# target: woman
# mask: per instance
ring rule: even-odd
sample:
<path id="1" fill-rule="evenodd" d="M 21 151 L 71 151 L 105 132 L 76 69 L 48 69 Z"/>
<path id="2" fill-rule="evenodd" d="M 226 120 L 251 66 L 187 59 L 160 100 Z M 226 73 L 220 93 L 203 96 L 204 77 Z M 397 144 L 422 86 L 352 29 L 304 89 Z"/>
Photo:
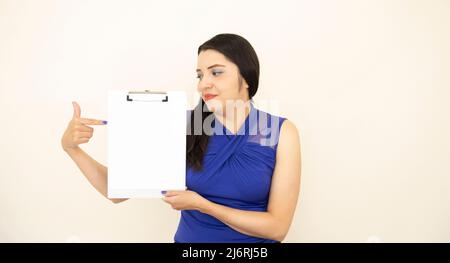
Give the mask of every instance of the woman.
<path id="1" fill-rule="evenodd" d="M 194 110 L 188 112 L 188 129 L 186 155 L 187 163 L 186 181 L 187 191 L 163 191 L 163 200 L 177 210 L 181 210 L 181 218 L 174 238 L 174 242 L 281 242 L 285 237 L 292 221 L 299 194 L 301 163 L 299 135 L 293 123 L 286 119 L 256 109 L 252 103 L 252 97 L 257 93 L 259 77 L 259 64 L 257 56 L 250 43 L 242 37 L 232 34 L 219 34 L 198 47 L 197 77 L 199 78 L 198 91 L 202 97 Z M 105 124 L 101 121 L 81 118 L 79 105 L 74 102 L 74 116 L 62 138 L 63 148 L 72 158 L 93 186 L 106 197 L 107 181 L 107 168 L 92 159 L 78 147 L 79 144 L 88 142 L 94 130 L 86 125 Z M 115 203 L 121 202 L 127 199 L 111 199 Z"/>

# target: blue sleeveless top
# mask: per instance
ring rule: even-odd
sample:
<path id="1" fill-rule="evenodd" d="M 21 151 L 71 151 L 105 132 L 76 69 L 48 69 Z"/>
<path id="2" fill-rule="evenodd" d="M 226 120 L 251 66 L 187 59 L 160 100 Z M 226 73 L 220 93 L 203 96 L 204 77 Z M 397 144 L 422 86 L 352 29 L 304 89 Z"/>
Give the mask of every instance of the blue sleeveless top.
<path id="1" fill-rule="evenodd" d="M 276 152 L 281 125 L 286 118 L 275 116 L 257 109 L 251 104 L 249 114 L 239 130 L 236 134 L 231 133 L 219 120 L 215 119 L 211 123 L 215 132 L 210 138 L 203 160 L 203 170 L 198 172 L 189 167 L 186 172 L 186 182 L 188 190 L 192 190 L 212 202 L 237 209 L 253 211 L 267 211 L 270 187 L 276 159 Z M 204 242 L 224 243 L 229 242 L 252 242 L 274 243 L 278 241 L 246 235 L 236 231 L 214 217 L 196 210 L 182 210 L 178 228 L 174 238 L 175 242 L 191 243 Z M 189 118 L 192 111 L 187 111 Z"/>

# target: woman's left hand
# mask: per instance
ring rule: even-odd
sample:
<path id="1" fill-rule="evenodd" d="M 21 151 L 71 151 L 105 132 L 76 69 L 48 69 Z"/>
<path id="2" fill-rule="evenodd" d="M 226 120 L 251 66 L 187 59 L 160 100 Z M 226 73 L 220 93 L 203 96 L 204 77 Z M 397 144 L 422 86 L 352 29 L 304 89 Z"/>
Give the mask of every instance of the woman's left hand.
<path id="1" fill-rule="evenodd" d="M 200 210 L 204 207 L 208 200 L 203 197 L 195 192 L 188 190 L 183 191 L 168 191 L 164 194 L 163 201 L 171 205 L 173 209 L 180 210 Z"/>

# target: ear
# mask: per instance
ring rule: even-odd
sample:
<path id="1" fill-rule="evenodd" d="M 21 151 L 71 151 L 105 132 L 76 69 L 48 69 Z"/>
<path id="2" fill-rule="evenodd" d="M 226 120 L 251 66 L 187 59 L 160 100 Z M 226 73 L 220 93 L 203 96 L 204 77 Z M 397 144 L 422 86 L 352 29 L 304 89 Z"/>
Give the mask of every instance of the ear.
<path id="1" fill-rule="evenodd" d="M 242 78 L 244 87 L 248 89 L 249 87 L 248 83 L 246 82 L 245 78 Z"/>
<path id="2" fill-rule="evenodd" d="M 239 87 L 241 88 L 243 87 L 247 89 L 249 88 L 249 86 L 246 81 L 245 78 L 243 78 L 239 73 Z"/>

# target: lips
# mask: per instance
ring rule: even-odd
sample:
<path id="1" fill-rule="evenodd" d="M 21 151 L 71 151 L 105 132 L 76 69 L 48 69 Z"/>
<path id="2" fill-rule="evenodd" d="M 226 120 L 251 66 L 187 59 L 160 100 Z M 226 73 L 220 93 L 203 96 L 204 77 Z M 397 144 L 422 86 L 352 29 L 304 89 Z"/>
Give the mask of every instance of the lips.
<path id="1" fill-rule="evenodd" d="M 218 95 L 209 94 L 205 94 L 203 97 L 205 101 L 207 101 L 217 96 Z"/>

